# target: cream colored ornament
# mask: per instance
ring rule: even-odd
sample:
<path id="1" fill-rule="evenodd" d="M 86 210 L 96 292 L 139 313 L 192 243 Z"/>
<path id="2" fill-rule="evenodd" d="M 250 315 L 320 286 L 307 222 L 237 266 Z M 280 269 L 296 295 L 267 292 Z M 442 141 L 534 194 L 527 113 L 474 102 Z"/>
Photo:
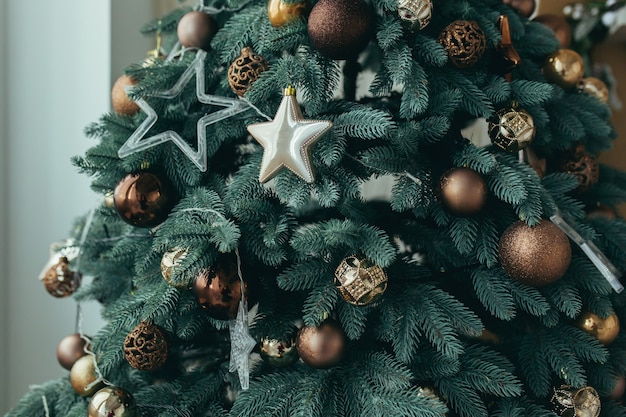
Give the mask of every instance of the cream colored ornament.
<path id="1" fill-rule="evenodd" d="M 401 19 L 412 29 L 416 28 L 420 30 L 426 27 L 431 21 L 433 5 L 431 0 L 398 0 L 398 13 Z"/>

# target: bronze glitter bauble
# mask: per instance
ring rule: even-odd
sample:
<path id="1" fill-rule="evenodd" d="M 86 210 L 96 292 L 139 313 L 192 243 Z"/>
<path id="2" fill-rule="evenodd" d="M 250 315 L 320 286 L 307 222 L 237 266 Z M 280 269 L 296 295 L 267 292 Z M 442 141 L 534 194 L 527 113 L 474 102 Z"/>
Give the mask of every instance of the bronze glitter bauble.
<path id="1" fill-rule="evenodd" d="M 147 371 L 152 371 L 161 367 L 167 359 L 169 348 L 164 331 L 159 327 L 153 324 L 145 322 L 141 322 L 126 337 L 124 343 L 124 355 L 129 364 L 135 369 Z"/>
<path id="2" fill-rule="evenodd" d="M 48 293 L 54 297 L 61 298 L 67 297 L 73 294 L 80 286 L 82 279 L 82 274 L 70 270 L 70 263 L 67 257 L 62 256 L 58 258 L 58 262 L 48 268 L 43 278 L 44 285 Z"/>
<path id="3" fill-rule="evenodd" d="M 299 358 L 296 346 L 296 338 L 292 334 L 282 339 L 279 339 L 266 337 L 260 340 L 260 354 L 263 360 L 270 365 L 278 368 L 287 367 L 295 363 Z"/>
<path id="4" fill-rule="evenodd" d="M 508 5 L 515 9 L 519 14 L 525 17 L 530 17 L 534 12 L 536 8 L 536 0 L 503 0 L 503 3 Z"/>
<path id="5" fill-rule="evenodd" d="M 175 199 L 173 189 L 166 180 L 153 173 L 146 171 L 127 175 L 119 182 L 114 191 L 114 204 L 117 211 L 123 220 L 130 224 L 140 227 L 151 227 L 159 224 L 166 219 L 174 204 Z"/>
<path id="6" fill-rule="evenodd" d="M 513 107 L 506 107 L 499 110 L 487 119 L 489 135 L 492 143 L 500 149 L 510 152 L 516 152 L 527 147 L 531 143 L 535 136 L 536 130 L 533 117 L 528 112 L 523 109 L 517 109 Z"/>
<path id="7" fill-rule="evenodd" d="M 581 329 L 598 339 L 603 345 L 609 345 L 616 339 L 619 334 L 620 328 L 620 324 L 617 315 L 612 314 L 605 318 L 602 318 L 596 314 L 591 312 L 583 312 L 577 321 L 577 326 Z"/>
<path id="8" fill-rule="evenodd" d="M 119 114 L 132 116 L 139 111 L 139 107 L 136 102 L 132 101 L 128 96 L 125 90 L 125 87 L 134 86 L 137 82 L 127 75 L 121 75 L 115 82 L 112 89 L 111 94 L 112 106 L 114 111 Z"/>
<path id="9" fill-rule="evenodd" d="M 217 31 L 217 25 L 213 17 L 206 13 L 199 11 L 191 11 L 184 15 L 180 20 L 177 27 L 177 33 L 178 39 L 181 45 L 187 48 L 196 47 L 208 51 L 212 40 Z"/>
<path id="10" fill-rule="evenodd" d="M 263 57 L 254 53 L 252 49 L 248 47 L 242 49 L 240 56 L 230 65 L 228 72 L 228 78 L 229 84 L 233 92 L 239 96 L 243 96 L 249 87 L 258 79 L 262 72 L 266 71 L 269 67 L 269 62 Z"/>
<path id="11" fill-rule="evenodd" d="M 471 169 L 463 167 L 458 167 L 445 172 L 440 179 L 438 190 L 440 199 L 446 209 L 455 214 L 460 215 L 471 215 L 479 212 L 484 205 L 487 195 L 487 187 L 481 175 Z"/>
<path id="12" fill-rule="evenodd" d="M 543 73 L 546 79 L 556 84 L 565 89 L 570 89 L 576 87 L 579 82 L 583 79 L 585 72 L 584 62 L 581 56 L 575 51 L 563 48 L 558 50 L 549 56 L 543 67 Z"/>
<path id="13" fill-rule="evenodd" d="M 433 7 L 432 0 L 398 0 L 398 15 L 409 29 L 418 29 L 420 30 L 424 28 L 430 23 L 432 16 L 432 11 Z"/>
<path id="14" fill-rule="evenodd" d="M 582 144 L 579 144 L 562 155 L 558 159 L 558 170 L 576 176 L 579 184 L 578 190 L 582 192 L 586 191 L 598 182 L 599 178 L 599 165 L 596 158 L 587 152 Z"/>
<path id="15" fill-rule="evenodd" d="M 342 260 L 335 272 L 335 285 L 345 301 L 354 305 L 366 305 L 378 301 L 387 288 L 388 278 L 386 274 L 382 268 L 363 256 L 353 255 Z"/>
<path id="16" fill-rule="evenodd" d="M 306 2 L 292 3 L 287 3 L 282 0 L 268 0 L 268 18 L 273 27 L 281 27 L 296 20 L 301 16 L 302 16 L 306 8 Z"/>
<path id="17" fill-rule="evenodd" d="M 609 92 L 608 88 L 605 83 L 601 80 L 595 77 L 586 77 L 579 82 L 577 86 L 579 92 L 587 94 L 596 98 L 605 104 L 608 104 L 609 98 Z"/>
<path id="18" fill-rule="evenodd" d="M 135 417 L 137 414 L 136 407 L 136 403 L 132 395 L 127 391 L 121 388 L 114 386 L 107 386 L 96 392 L 91 399 L 88 406 L 88 417 Z"/>
<path id="19" fill-rule="evenodd" d="M 70 370 L 78 359 L 88 354 L 85 350 L 87 346 L 87 341 L 80 336 L 80 334 L 76 333 L 67 336 L 63 338 L 57 347 L 56 353 L 59 364 L 65 369 Z"/>
<path id="20" fill-rule="evenodd" d="M 175 247 L 166 252 L 163 256 L 161 261 L 160 266 L 161 273 L 166 282 L 171 285 L 177 287 L 185 287 L 187 283 L 180 283 L 172 281 L 172 276 L 174 269 L 178 267 L 182 261 L 186 256 L 188 252 L 187 249 Z"/>
<path id="21" fill-rule="evenodd" d="M 329 368 L 339 363 L 343 357 L 346 341 L 346 337 L 340 325 L 332 319 L 328 319 L 318 326 L 304 326 L 298 333 L 296 344 L 298 353 L 304 362 L 315 368 L 322 369 Z"/>
<path id="22" fill-rule="evenodd" d="M 91 355 L 84 355 L 75 362 L 70 371 L 70 382 L 75 392 L 79 395 L 83 397 L 91 395 L 103 387 L 104 383 L 99 380 L 96 370 L 96 365 L 95 358 Z"/>
<path id="23" fill-rule="evenodd" d="M 375 33 L 374 15 L 370 5 L 362 0 L 320 0 L 311 10 L 308 21 L 308 33 L 312 46 L 323 55 L 331 59 L 338 60 L 356 58 L 361 51 L 363 51 Z"/>
<path id="24" fill-rule="evenodd" d="M 556 38 L 559 42 L 561 48 L 569 48 L 571 44 L 572 37 L 572 33 L 570 25 L 564 17 L 560 15 L 552 14 L 543 14 L 534 18 L 533 21 L 541 23 L 551 29 L 554 33 Z"/>
<path id="25" fill-rule="evenodd" d="M 242 296 L 242 288 L 240 279 L 238 273 L 237 261 L 234 255 L 227 254 L 220 257 L 216 265 L 212 268 L 205 270 L 196 277 L 194 288 L 196 297 L 200 305 L 206 312 L 211 317 L 218 320 L 228 320 L 237 317 L 238 306 Z M 248 292 L 247 285 L 244 281 L 244 295 L 247 300 Z"/>
<path id="26" fill-rule="evenodd" d="M 615 401 L 620 401 L 626 391 L 626 379 L 622 375 L 618 376 L 615 382 L 614 386 L 609 395 L 608 398 Z"/>
<path id="27" fill-rule="evenodd" d="M 553 407 L 553 411 L 559 416 L 568 417 L 599 417 L 601 409 L 601 402 L 598 393 L 594 388 L 587 386 L 580 388 L 576 388 L 567 385 L 563 385 L 555 390 L 551 399 L 551 403 Z"/>
<path id="28" fill-rule="evenodd" d="M 517 222 L 508 227 L 500 238 L 499 247 L 499 259 L 502 267 L 510 277 L 530 286 L 540 287 L 556 282 L 567 272 L 571 259 L 571 249 L 568 237 L 554 224 L 543 218 L 537 226 L 531 227 L 522 221 Z"/>
<path id="29" fill-rule="evenodd" d="M 457 68 L 466 68 L 471 66 L 479 61 L 486 49 L 486 37 L 483 31 L 475 21 L 463 20 L 457 20 L 448 25 L 441 33 L 439 37 L 439 43 L 442 44 L 447 51 L 450 60 Z"/>

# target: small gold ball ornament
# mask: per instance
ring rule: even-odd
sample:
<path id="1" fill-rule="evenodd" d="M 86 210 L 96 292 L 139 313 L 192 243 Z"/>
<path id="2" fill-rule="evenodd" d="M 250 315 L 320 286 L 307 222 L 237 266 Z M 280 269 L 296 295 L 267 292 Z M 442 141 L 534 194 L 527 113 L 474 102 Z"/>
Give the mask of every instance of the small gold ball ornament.
<path id="1" fill-rule="evenodd" d="M 609 100 L 609 92 L 608 88 L 605 83 L 601 80 L 595 77 L 585 77 L 578 83 L 577 87 L 579 92 L 587 94 L 596 98 L 605 104 L 607 104 Z"/>
<path id="2" fill-rule="evenodd" d="M 268 0 L 268 18 L 273 27 L 280 27 L 290 23 L 296 20 L 301 16 L 302 16 L 306 8 L 306 2 L 288 3 L 282 0 Z"/>
<path id="3" fill-rule="evenodd" d="M 398 0 L 398 14 L 404 23 L 411 29 L 416 29 L 420 30 L 426 27 L 431 22 L 433 7 L 432 0 Z"/>
<path id="4" fill-rule="evenodd" d="M 341 360 L 343 356 L 346 342 L 346 337 L 340 325 L 332 319 L 328 319 L 318 326 L 304 326 L 298 333 L 296 344 L 298 353 L 304 362 L 315 368 L 324 369 L 337 365 Z"/>
<path id="5" fill-rule="evenodd" d="M 551 403 L 556 414 L 565 417 L 599 417 L 601 409 L 601 402 L 598 393 L 593 387 L 585 386 L 581 388 L 577 388 L 567 385 L 563 385 L 557 389 L 554 389 L 554 393 L 551 399 Z"/>
<path id="6" fill-rule="evenodd" d="M 518 109 L 513 106 L 500 109 L 488 119 L 488 130 L 491 141 L 494 145 L 503 150 L 510 152 L 516 152 L 527 147 L 531 143 L 535 136 L 536 130 L 533 117 L 528 112 L 523 109 Z"/>
<path id="7" fill-rule="evenodd" d="M 607 345 L 611 344 L 616 339 L 619 334 L 620 328 L 620 324 L 617 315 L 612 314 L 605 318 L 602 318 L 596 314 L 591 312 L 583 312 L 577 321 L 578 327 L 598 339 L 602 344 Z"/>
<path id="8" fill-rule="evenodd" d="M 114 111 L 119 114 L 131 116 L 135 114 L 139 111 L 139 107 L 136 102 L 130 99 L 125 91 L 125 87 L 134 86 L 137 82 L 128 75 L 121 75 L 115 82 L 112 89 L 111 94 L 112 106 Z"/>
<path id="9" fill-rule="evenodd" d="M 260 340 L 260 355 L 265 362 L 274 367 L 280 368 L 287 367 L 295 363 L 299 358 L 296 346 L 296 340 L 295 335 L 287 335 L 286 337 L 279 339 L 266 337 Z"/>
<path id="10" fill-rule="evenodd" d="M 70 382 L 75 392 L 82 397 L 90 396 L 98 390 L 104 385 L 97 375 L 95 359 L 93 355 L 84 355 L 75 362 L 70 371 Z"/>
<path id="11" fill-rule="evenodd" d="M 90 400 L 88 407 L 88 417 L 135 417 L 137 414 L 136 407 L 136 403 L 132 395 L 127 391 L 119 387 L 113 386 L 107 386 L 97 391 Z"/>
<path id="12" fill-rule="evenodd" d="M 182 261 L 186 256 L 188 252 L 187 249 L 176 247 L 166 252 L 163 256 L 160 265 L 161 274 L 168 284 L 177 287 L 184 287 L 185 283 L 178 283 L 172 281 L 172 275 L 175 268 L 179 266 Z"/>
<path id="13" fill-rule="evenodd" d="M 336 269 L 335 274 L 335 284 L 344 300 L 351 304 L 360 306 L 370 304 L 378 300 L 383 294 L 387 288 L 388 278 L 386 274 L 382 268 L 363 256 L 353 255 L 343 260 Z"/>
<path id="14" fill-rule="evenodd" d="M 451 212 L 458 215 L 470 215 L 478 213 L 484 205 L 487 195 L 487 187 L 484 180 L 480 174 L 473 170 L 465 167 L 458 167 L 450 170 L 443 174 L 440 179 L 439 188 L 439 195 L 444 207 Z"/>
<path id="15" fill-rule="evenodd" d="M 262 72 L 266 71 L 269 67 L 269 62 L 263 57 L 253 52 L 253 51 L 249 46 L 242 49 L 240 56 L 230 65 L 228 72 L 228 78 L 229 84 L 233 92 L 239 96 L 243 96 L 249 87 L 258 79 Z"/>
<path id="16" fill-rule="evenodd" d="M 439 42 L 447 50 L 450 61 L 458 68 L 466 68 L 471 66 L 479 61 L 486 49 L 486 38 L 485 34 L 476 21 L 466 20 L 456 20 L 447 26 L 441 33 L 439 37 Z"/>
<path id="17" fill-rule="evenodd" d="M 579 82 L 583 79 L 585 72 L 585 67 L 583 59 L 576 51 L 562 48 L 550 55 L 543 67 L 543 73 L 546 79 L 556 84 L 565 89 L 571 89 L 577 86 Z"/>
<path id="18" fill-rule="evenodd" d="M 49 294 L 57 298 L 62 298 L 67 297 L 75 293 L 80 286 L 82 279 L 82 275 L 81 274 L 70 269 L 70 262 L 68 258 L 61 255 L 55 263 L 47 269 L 43 277 L 43 282 L 46 289 Z"/>
<path id="19" fill-rule="evenodd" d="M 167 359 L 169 348 L 164 331 L 159 327 L 151 323 L 141 322 L 126 337 L 124 343 L 124 354 L 126 359 L 133 368 L 146 371 L 152 371 L 161 367 Z"/>

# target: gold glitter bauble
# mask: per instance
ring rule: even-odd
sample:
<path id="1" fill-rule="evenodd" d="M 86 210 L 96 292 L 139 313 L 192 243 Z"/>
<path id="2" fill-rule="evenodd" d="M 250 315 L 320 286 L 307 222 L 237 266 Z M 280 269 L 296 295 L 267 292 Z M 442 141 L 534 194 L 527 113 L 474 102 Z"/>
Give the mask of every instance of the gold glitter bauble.
<path id="1" fill-rule="evenodd" d="M 598 393 L 594 388 L 587 386 L 578 389 L 567 385 L 563 385 L 555 390 L 551 400 L 554 411 L 557 415 L 565 417 L 599 417 L 601 409 L 601 402 Z"/>
<path id="2" fill-rule="evenodd" d="M 527 147 L 531 143 L 535 136 L 536 130 L 533 117 L 529 113 L 522 109 L 516 109 L 512 107 L 506 107 L 499 110 L 488 119 L 488 131 L 493 144 L 503 150 L 510 152 L 516 152 Z"/>
<path id="3" fill-rule="evenodd" d="M 127 75 L 122 75 L 114 83 L 111 94 L 112 106 L 114 111 L 119 114 L 132 116 L 139 111 L 139 107 L 136 102 L 129 98 L 124 87 L 130 87 L 135 85 L 136 81 Z"/>
<path id="4" fill-rule="evenodd" d="M 151 371 L 160 368 L 165 362 L 168 356 L 168 345 L 164 331 L 156 325 L 150 323 L 142 322 L 133 329 L 127 336 L 124 342 L 124 354 L 126 359 L 133 368 L 140 370 Z"/>
<path id="5" fill-rule="evenodd" d="M 294 3 L 287 3 L 282 0 L 268 0 L 268 18 L 273 27 L 281 27 L 296 20 L 304 13 L 306 6 L 306 2 Z"/>
<path id="6" fill-rule="evenodd" d="M 250 47 L 246 47 L 242 49 L 240 56 L 230 65 L 228 72 L 228 78 L 229 84 L 233 92 L 242 97 L 253 82 L 254 83 L 259 78 L 260 74 L 269 68 L 269 62 L 263 57 L 254 53 Z"/>
<path id="7" fill-rule="evenodd" d="M 560 49 L 550 55 L 543 67 L 543 73 L 546 79 L 560 86 L 565 89 L 570 89 L 576 87 L 579 82 L 583 79 L 585 72 L 585 67 L 583 59 L 576 51 L 569 49 Z"/>
<path id="8" fill-rule="evenodd" d="M 586 77 L 579 82 L 577 86 L 579 92 L 587 94 L 596 98 L 605 104 L 607 104 L 609 100 L 609 92 L 608 88 L 605 83 L 601 80 L 595 77 Z"/>
<path id="9" fill-rule="evenodd" d="M 73 365 L 70 371 L 70 382 L 75 392 L 82 397 L 89 396 L 104 386 L 103 382 L 99 380 L 96 369 L 96 365 L 95 358 L 91 355 L 88 354 L 78 359 Z"/>
<path id="10" fill-rule="evenodd" d="M 443 45 L 447 51 L 450 61 L 459 68 L 464 68 L 472 66 L 479 61 L 486 49 L 486 37 L 483 31 L 475 21 L 463 20 L 457 20 L 448 25 L 441 33 L 439 37 L 439 43 Z"/>
<path id="11" fill-rule="evenodd" d="M 531 227 L 520 220 L 507 228 L 499 240 L 499 259 L 502 267 L 510 277 L 525 284 L 537 287 L 544 286 L 556 282 L 567 272 L 571 259 L 571 246 L 568 238 L 555 224 L 543 218 L 537 226 Z"/>
<path id="12" fill-rule="evenodd" d="M 613 314 L 605 318 L 602 318 L 596 314 L 591 312 L 583 312 L 577 321 L 577 326 L 581 329 L 598 339 L 602 344 L 607 345 L 611 344 L 618 336 L 620 329 L 620 324 L 617 315 Z"/>
<path id="13" fill-rule="evenodd" d="M 383 294 L 387 288 L 387 283 L 388 279 L 383 269 L 366 258 L 361 256 L 353 255 L 343 260 L 337 268 L 335 272 L 335 284 L 340 293 L 345 301 L 355 305 L 365 305 L 370 304 L 378 300 Z"/>
<path id="14" fill-rule="evenodd" d="M 440 180 L 439 189 L 439 195 L 443 204 L 448 210 L 457 215 L 469 215 L 474 214 L 480 211 L 484 205 L 487 195 L 487 187 L 481 175 L 471 169 L 463 167 L 458 167 L 450 170 L 443 174 Z"/>
<path id="15" fill-rule="evenodd" d="M 135 401 L 132 395 L 127 391 L 121 388 L 113 386 L 107 386 L 96 392 L 91 399 L 88 406 L 88 417 L 135 417 L 137 414 Z"/>

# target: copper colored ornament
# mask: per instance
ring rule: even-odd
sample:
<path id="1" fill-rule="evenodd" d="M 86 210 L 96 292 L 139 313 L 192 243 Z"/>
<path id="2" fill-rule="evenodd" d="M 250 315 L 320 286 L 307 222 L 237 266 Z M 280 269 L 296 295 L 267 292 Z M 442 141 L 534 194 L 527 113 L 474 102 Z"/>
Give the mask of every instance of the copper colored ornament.
<path id="1" fill-rule="evenodd" d="M 79 395 L 83 397 L 91 395 L 103 387 L 104 384 L 97 375 L 95 358 L 91 355 L 84 355 L 75 362 L 70 371 L 70 382 L 75 392 Z"/>
<path id="2" fill-rule="evenodd" d="M 616 380 L 613 388 L 611 392 L 608 397 L 610 399 L 616 401 L 620 401 L 622 398 L 626 390 L 626 379 L 622 375 L 618 376 Z"/>
<path id="3" fill-rule="evenodd" d="M 354 255 L 346 258 L 340 263 L 335 272 L 335 285 L 342 296 L 344 300 L 354 305 L 365 305 L 370 304 L 378 300 L 383 294 L 387 288 L 388 278 L 386 274 L 382 268 L 363 256 Z"/>
<path id="4" fill-rule="evenodd" d="M 576 51 L 569 49 L 560 49 L 549 56 L 543 67 L 543 73 L 546 79 L 556 84 L 565 89 L 571 89 L 577 86 L 579 82 L 583 79 L 585 72 L 585 68 L 583 59 Z"/>
<path id="5" fill-rule="evenodd" d="M 519 14 L 525 17 L 530 17 L 534 12 L 536 8 L 536 0 L 503 0 L 503 3 L 508 5 L 515 9 Z"/>
<path id="6" fill-rule="evenodd" d="M 531 143 L 535 136 L 536 130 L 533 117 L 528 112 L 523 109 L 517 109 L 511 106 L 502 108 L 492 115 L 488 120 L 488 130 L 491 141 L 494 145 L 503 150 L 510 152 L 516 152 L 527 147 Z"/>
<path id="7" fill-rule="evenodd" d="M 446 209 L 455 214 L 460 215 L 471 215 L 479 212 L 484 205 L 487 195 L 487 187 L 484 180 L 480 174 L 468 168 L 462 167 L 450 169 L 440 177 L 439 190 L 439 195 L 442 202 Z"/>
<path id="8" fill-rule="evenodd" d="M 616 339 L 619 334 L 620 328 L 620 324 L 617 315 L 612 314 L 605 318 L 602 318 L 596 314 L 591 312 L 583 312 L 577 321 L 577 326 L 581 329 L 598 339 L 602 344 L 607 345 L 611 344 Z"/>
<path id="9" fill-rule="evenodd" d="M 230 65 L 228 72 L 228 78 L 229 84 L 233 92 L 239 96 L 243 96 L 252 83 L 253 83 L 258 79 L 262 72 L 266 71 L 269 67 L 269 62 L 263 57 L 254 53 L 250 47 L 246 47 L 242 49 L 240 56 Z"/>
<path id="10" fill-rule="evenodd" d="M 339 363 L 343 356 L 346 341 L 346 337 L 340 325 L 332 319 L 328 319 L 318 326 L 308 326 L 304 327 L 299 331 L 296 342 L 297 351 L 303 361 L 314 368 L 323 369 L 332 367 Z"/>
<path id="11" fill-rule="evenodd" d="M 185 284 L 176 283 L 172 281 L 172 275 L 175 268 L 179 266 L 182 261 L 186 256 L 189 250 L 183 248 L 175 247 L 166 252 L 163 256 L 160 264 L 161 274 L 168 284 L 175 286 L 185 286 Z"/>
<path id="12" fill-rule="evenodd" d="M 433 6 L 432 0 L 398 0 L 398 14 L 402 20 L 411 29 L 416 29 L 420 30 L 426 27 L 431 22 Z"/>
<path id="13" fill-rule="evenodd" d="M 145 322 L 141 322 L 126 337 L 124 343 L 124 355 L 129 364 L 135 369 L 147 371 L 152 371 L 161 367 L 167 359 L 169 348 L 164 331 L 159 327 L 153 324 Z"/>
<path id="14" fill-rule="evenodd" d="M 483 31 L 475 21 L 465 20 L 457 20 L 448 25 L 441 33 L 439 37 L 439 43 L 442 44 L 447 51 L 450 60 L 457 68 L 466 68 L 475 64 L 479 61 L 486 49 L 486 37 Z"/>
<path id="15" fill-rule="evenodd" d="M 299 358 L 296 346 L 296 340 L 295 336 L 288 336 L 283 339 L 268 338 L 268 337 L 262 339 L 260 343 L 260 354 L 263 360 L 270 365 L 278 368 L 287 367 L 295 363 Z"/>
<path id="16" fill-rule="evenodd" d="M 57 347 L 56 353 L 58 362 L 64 369 L 70 370 L 78 359 L 86 355 L 87 341 L 81 337 L 79 333 L 74 333 L 63 338 Z"/>
<path id="17" fill-rule="evenodd" d="M 96 392 L 90 400 L 88 407 L 88 417 L 135 417 L 137 414 L 135 401 L 132 395 L 127 391 L 121 388 L 114 386 L 107 386 Z"/>
<path id="18" fill-rule="evenodd" d="M 116 81 L 113 86 L 111 93 L 112 106 L 115 112 L 119 114 L 132 116 L 139 111 L 139 106 L 132 100 L 128 96 L 125 90 L 125 87 L 134 86 L 137 82 L 127 75 L 121 75 Z"/>
<path id="19" fill-rule="evenodd" d="M 356 58 L 360 52 L 364 50 L 375 32 L 373 11 L 367 3 L 362 0 L 319 0 L 311 10 L 308 20 L 308 33 L 312 46 L 323 55 L 331 59 L 338 60 Z"/>
<path id="20" fill-rule="evenodd" d="M 63 298 L 72 295 L 80 286 L 82 279 L 82 274 L 70 270 L 70 263 L 67 257 L 62 256 L 58 258 L 58 262 L 49 267 L 43 278 L 44 285 L 49 294 L 58 298 Z"/>
<path id="21" fill-rule="evenodd" d="M 181 45 L 187 48 L 196 47 L 208 51 L 212 40 L 217 31 L 217 24 L 211 15 L 200 11 L 191 11 L 184 15 L 180 20 L 177 27 L 177 33 L 178 39 Z"/>
<path id="22" fill-rule="evenodd" d="M 521 57 L 513 45 L 508 15 L 501 15 L 498 20 L 501 36 L 501 41 L 497 48 L 498 54 L 496 55 L 497 59 L 493 61 L 492 65 L 495 65 L 495 71 L 504 75 L 504 76 L 508 83 L 512 81 L 512 70 L 519 66 L 521 62 Z"/>
<path id="23" fill-rule="evenodd" d="M 563 385 L 555 390 L 551 400 L 554 412 L 559 416 L 568 417 L 599 417 L 601 409 L 601 402 L 598 393 L 594 388 L 587 386 L 581 388 L 577 388 L 567 385 Z"/>
<path id="24" fill-rule="evenodd" d="M 561 48 L 569 48 L 571 44 L 572 37 L 572 33 L 570 25 L 564 17 L 560 15 L 552 14 L 543 14 L 534 18 L 533 21 L 541 23 L 551 29 L 554 33 L 556 38 L 559 42 Z"/>
<path id="25" fill-rule="evenodd" d="M 579 92 L 587 94 L 596 98 L 605 104 L 607 104 L 609 100 L 609 92 L 608 88 L 605 83 L 601 80 L 595 77 L 586 77 L 579 82 L 577 87 Z"/>
<path id="26" fill-rule="evenodd" d="M 216 266 L 212 268 L 205 270 L 196 277 L 194 288 L 197 300 L 201 306 L 209 316 L 218 320 L 225 320 L 234 319 L 237 315 L 238 306 L 242 295 L 242 287 L 238 272 L 236 259 L 232 254 L 228 254 L 221 257 Z M 243 289 L 246 299 L 248 290 L 246 282 Z"/>
<path id="27" fill-rule="evenodd" d="M 502 267 L 510 277 L 530 286 L 540 287 L 548 285 L 557 281 L 567 272 L 571 259 L 571 249 L 568 237 L 554 224 L 548 220 L 543 219 L 537 226 L 531 227 L 520 220 L 508 227 L 500 238 L 499 247 L 499 259 Z"/>
<path id="28" fill-rule="evenodd" d="M 582 144 L 579 144 L 562 155 L 558 160 L 558 169 L 563 172 L 574 175 L 577 177 L 579 184 L 578 190 L 584 192 L 597 183 L 599 179 L 599 165 L 596 158 L 587 152 Z"/>
<path id="29" fill-rule="evenodd" d="M 296 20 L 301 16 L 302 16 L 306 8 L 306 1 L 295 3 L 287 3 L 283 0 L 268 0 L 268 18 L 273 27 L 280 27 L 290 23 Z"/>
<path id="30" fill-rule="evenodd" d="M 144 171 L 127 175 L 117 185 L 114 192 L 114 204 L 117 211 L 123 220 L 130 224 L 140 227 L 151 227 L 159 224 L 166 219 L 174 204 L 174 193 L 172 188 L 166 180 L 151 172 Z"/>

